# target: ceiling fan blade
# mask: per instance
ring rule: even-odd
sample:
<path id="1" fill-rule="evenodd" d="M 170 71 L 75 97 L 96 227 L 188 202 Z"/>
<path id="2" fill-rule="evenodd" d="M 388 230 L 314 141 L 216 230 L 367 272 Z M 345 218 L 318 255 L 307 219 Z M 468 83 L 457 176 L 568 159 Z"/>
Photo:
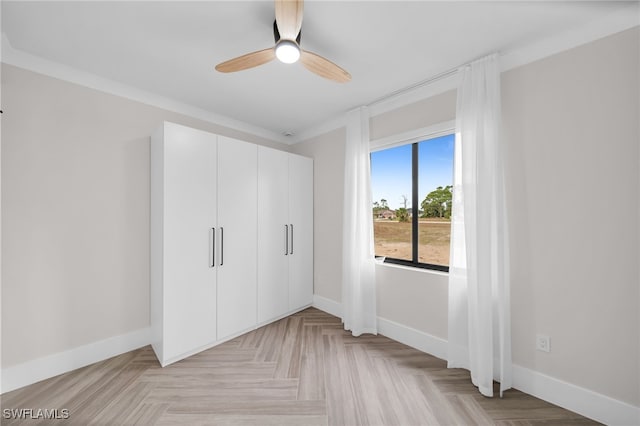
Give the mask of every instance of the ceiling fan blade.
<path id="1" fill-rule="evenodd" d="M 275 12 L 278 31 L 282 39 L 292 40 L 296 40 L 297 36 L 300 31 L 303 17 L 303 0 L 275 0 Z"/>
<path id="2" fill-rule="evenodd" d="M 300 60 L 304 67 L 310 71 L 322 77 L 341 83 L 349 82 L 351 80 L 351 76 L 348 72 L 332 62 L 312 52 L 302 50 Z"/>
<path id="3" fill-rule="evenodd" d="M 230 60 L 221 63 L 216 66 L 215 69 L 220 72 L 226 73 L 239 71 L 255 67 L 269 62 L 275 58 L 274 48 L 269 48 L 263 50 L 252 52 Z"/>

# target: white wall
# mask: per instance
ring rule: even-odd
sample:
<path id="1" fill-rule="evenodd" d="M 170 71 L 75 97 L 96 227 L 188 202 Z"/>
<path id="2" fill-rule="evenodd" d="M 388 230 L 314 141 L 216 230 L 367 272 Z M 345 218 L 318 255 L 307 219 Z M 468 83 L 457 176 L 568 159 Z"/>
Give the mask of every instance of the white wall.
<path id="1" fill-rule="evenodd" d="M 381 139 L 411 130 L 418 129 L 441 123 L 450 121 L 455 119 L 456 103 L 456 90 L 450 90 L 405 106 L 377 115 L 371 117 L 370 122 L 370 136 L 371 140 Z"/>
<path id="2" fill-rule="evenodd" d="M 447 320 L 448 274 L 436 271 L 429 271 L 389 264 L 377 264 L 376 268 L 378 316 L 412 328 L 442 339 L 447 339 Z"/>
<path id="3" fill-rule="evenodd" d="M 299 154 L 314 158 L 314 294 L 336 301 L 341 300 L 342 262 L 342 230 L 343 218 L 342 214 L 344 170 L 344 155 L 346 134 L 345 129 L 341 128 L 300 144 L 294 145 L 294 151 Z"/>
<path id="4" fill-rule="evenodd" d="M 507 182 L 511 216 L 512 264 L 512 322 L 514 363 L 535 371 L 640 407 L 640 307 L 638 259 L 640 180 L 638 173 L 639 155 L 638 57 L 640 33 L 638 27 L 506 72 L 502 76 L 504 134 L 509 142 Z M 378 312 L 379 316 L 446 340 L 447 302 L 446 280 L 437 274 L 378 265 Z M 342 195 L 338 180 L 344 152 L 344 130 L 303 142 L 292 149 L 315 158 L 317 192 L 328 194 L 333 214 L 337 216 L 342 209 Z M 455 114 L 455 94 L 447 93 L 371 119 L 372 139 L 452 119 Z M 316 226 L 316 267 L 335 268 L 333 279 L 316 283 L 315 294 L 340 302 L 341 293 L 339 235 L 324 236 L 325 228 Z M 551 354 L 535 351 L 535 333 L 551 335 Z M 321 213 L 316 208 L 316 222 Z"/>
<path id="5" fill-rule="evenodd" d="M 149 326 L 149 136 L 164 119 L 255 143 L 286 149 L 284 145 L 150 106 L 3 64 L 2 69 L 2 233 L 2 369 Z"/>
<path id="6" fill-rule="evenodd" d="M 508 179 L 509 208 L 513 211 L 511 228 L 512 262 L 513 359 L 520 365 L 636 405 L 640 407 L 640 356 L 638 336 L 640 325 L 638 298 L 639 285 L 638 264 L 638 150 L 640 135 L 638 128 L 639 37 L 640 31 L 636 28 L 504 73 L 502 79 L 504 136 L 508 142 Z M 551 353 L 534 351 L 535 333 L 551 335 Z"/>

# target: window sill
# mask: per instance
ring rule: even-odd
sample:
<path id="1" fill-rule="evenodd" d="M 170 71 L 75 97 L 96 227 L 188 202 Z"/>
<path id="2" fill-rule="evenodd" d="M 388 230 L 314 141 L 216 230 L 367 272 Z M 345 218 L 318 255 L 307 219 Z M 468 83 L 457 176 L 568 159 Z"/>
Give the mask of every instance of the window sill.
<path id="1" fill-rule="evenodd" d="M 448 276 L 449 274 L 448 272 L 440 271 L 436 270 L 416 267 L 398 264 L 384 262 L 383 260 L 381 261 L 376 258 L 376 265 L 378 266 L 390 268 L 401 269 L 405 270 L 434 275 L 444 276 Z"/>

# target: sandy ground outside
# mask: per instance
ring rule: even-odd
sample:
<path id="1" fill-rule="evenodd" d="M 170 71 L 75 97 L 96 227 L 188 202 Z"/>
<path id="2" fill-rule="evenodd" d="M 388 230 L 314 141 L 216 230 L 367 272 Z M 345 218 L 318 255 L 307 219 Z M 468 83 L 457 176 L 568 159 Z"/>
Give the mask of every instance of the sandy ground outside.
<path id="1" fill-rule="evenodd" d="M 419 262 L 448 266 L 449 262 L 450 221 L 422 220 L 419 223 L 419 245 L 418 250 Z M 411 260 L 412 253 L 411 242 L 411 223 L 403 223 L 395 221 L 383 220 L 374 222 L 375 246 L 375 252 L 377 256 L 385 256 L 400 259 Z"/>

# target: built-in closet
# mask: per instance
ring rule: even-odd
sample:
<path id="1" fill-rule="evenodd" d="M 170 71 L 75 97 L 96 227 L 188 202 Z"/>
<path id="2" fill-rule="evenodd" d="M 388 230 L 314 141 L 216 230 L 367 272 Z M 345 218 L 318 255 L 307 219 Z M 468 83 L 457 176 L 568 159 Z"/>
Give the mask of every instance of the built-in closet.
<path id="1" fill-rule="evenodd" d="M 311 305 L 313 290 L 313 164 L 312 159 L 171 123 L 165 122 L 151 138 L 151 318 L 153 334 L 153 348 L 160 362 L 164 366 Z"/>

